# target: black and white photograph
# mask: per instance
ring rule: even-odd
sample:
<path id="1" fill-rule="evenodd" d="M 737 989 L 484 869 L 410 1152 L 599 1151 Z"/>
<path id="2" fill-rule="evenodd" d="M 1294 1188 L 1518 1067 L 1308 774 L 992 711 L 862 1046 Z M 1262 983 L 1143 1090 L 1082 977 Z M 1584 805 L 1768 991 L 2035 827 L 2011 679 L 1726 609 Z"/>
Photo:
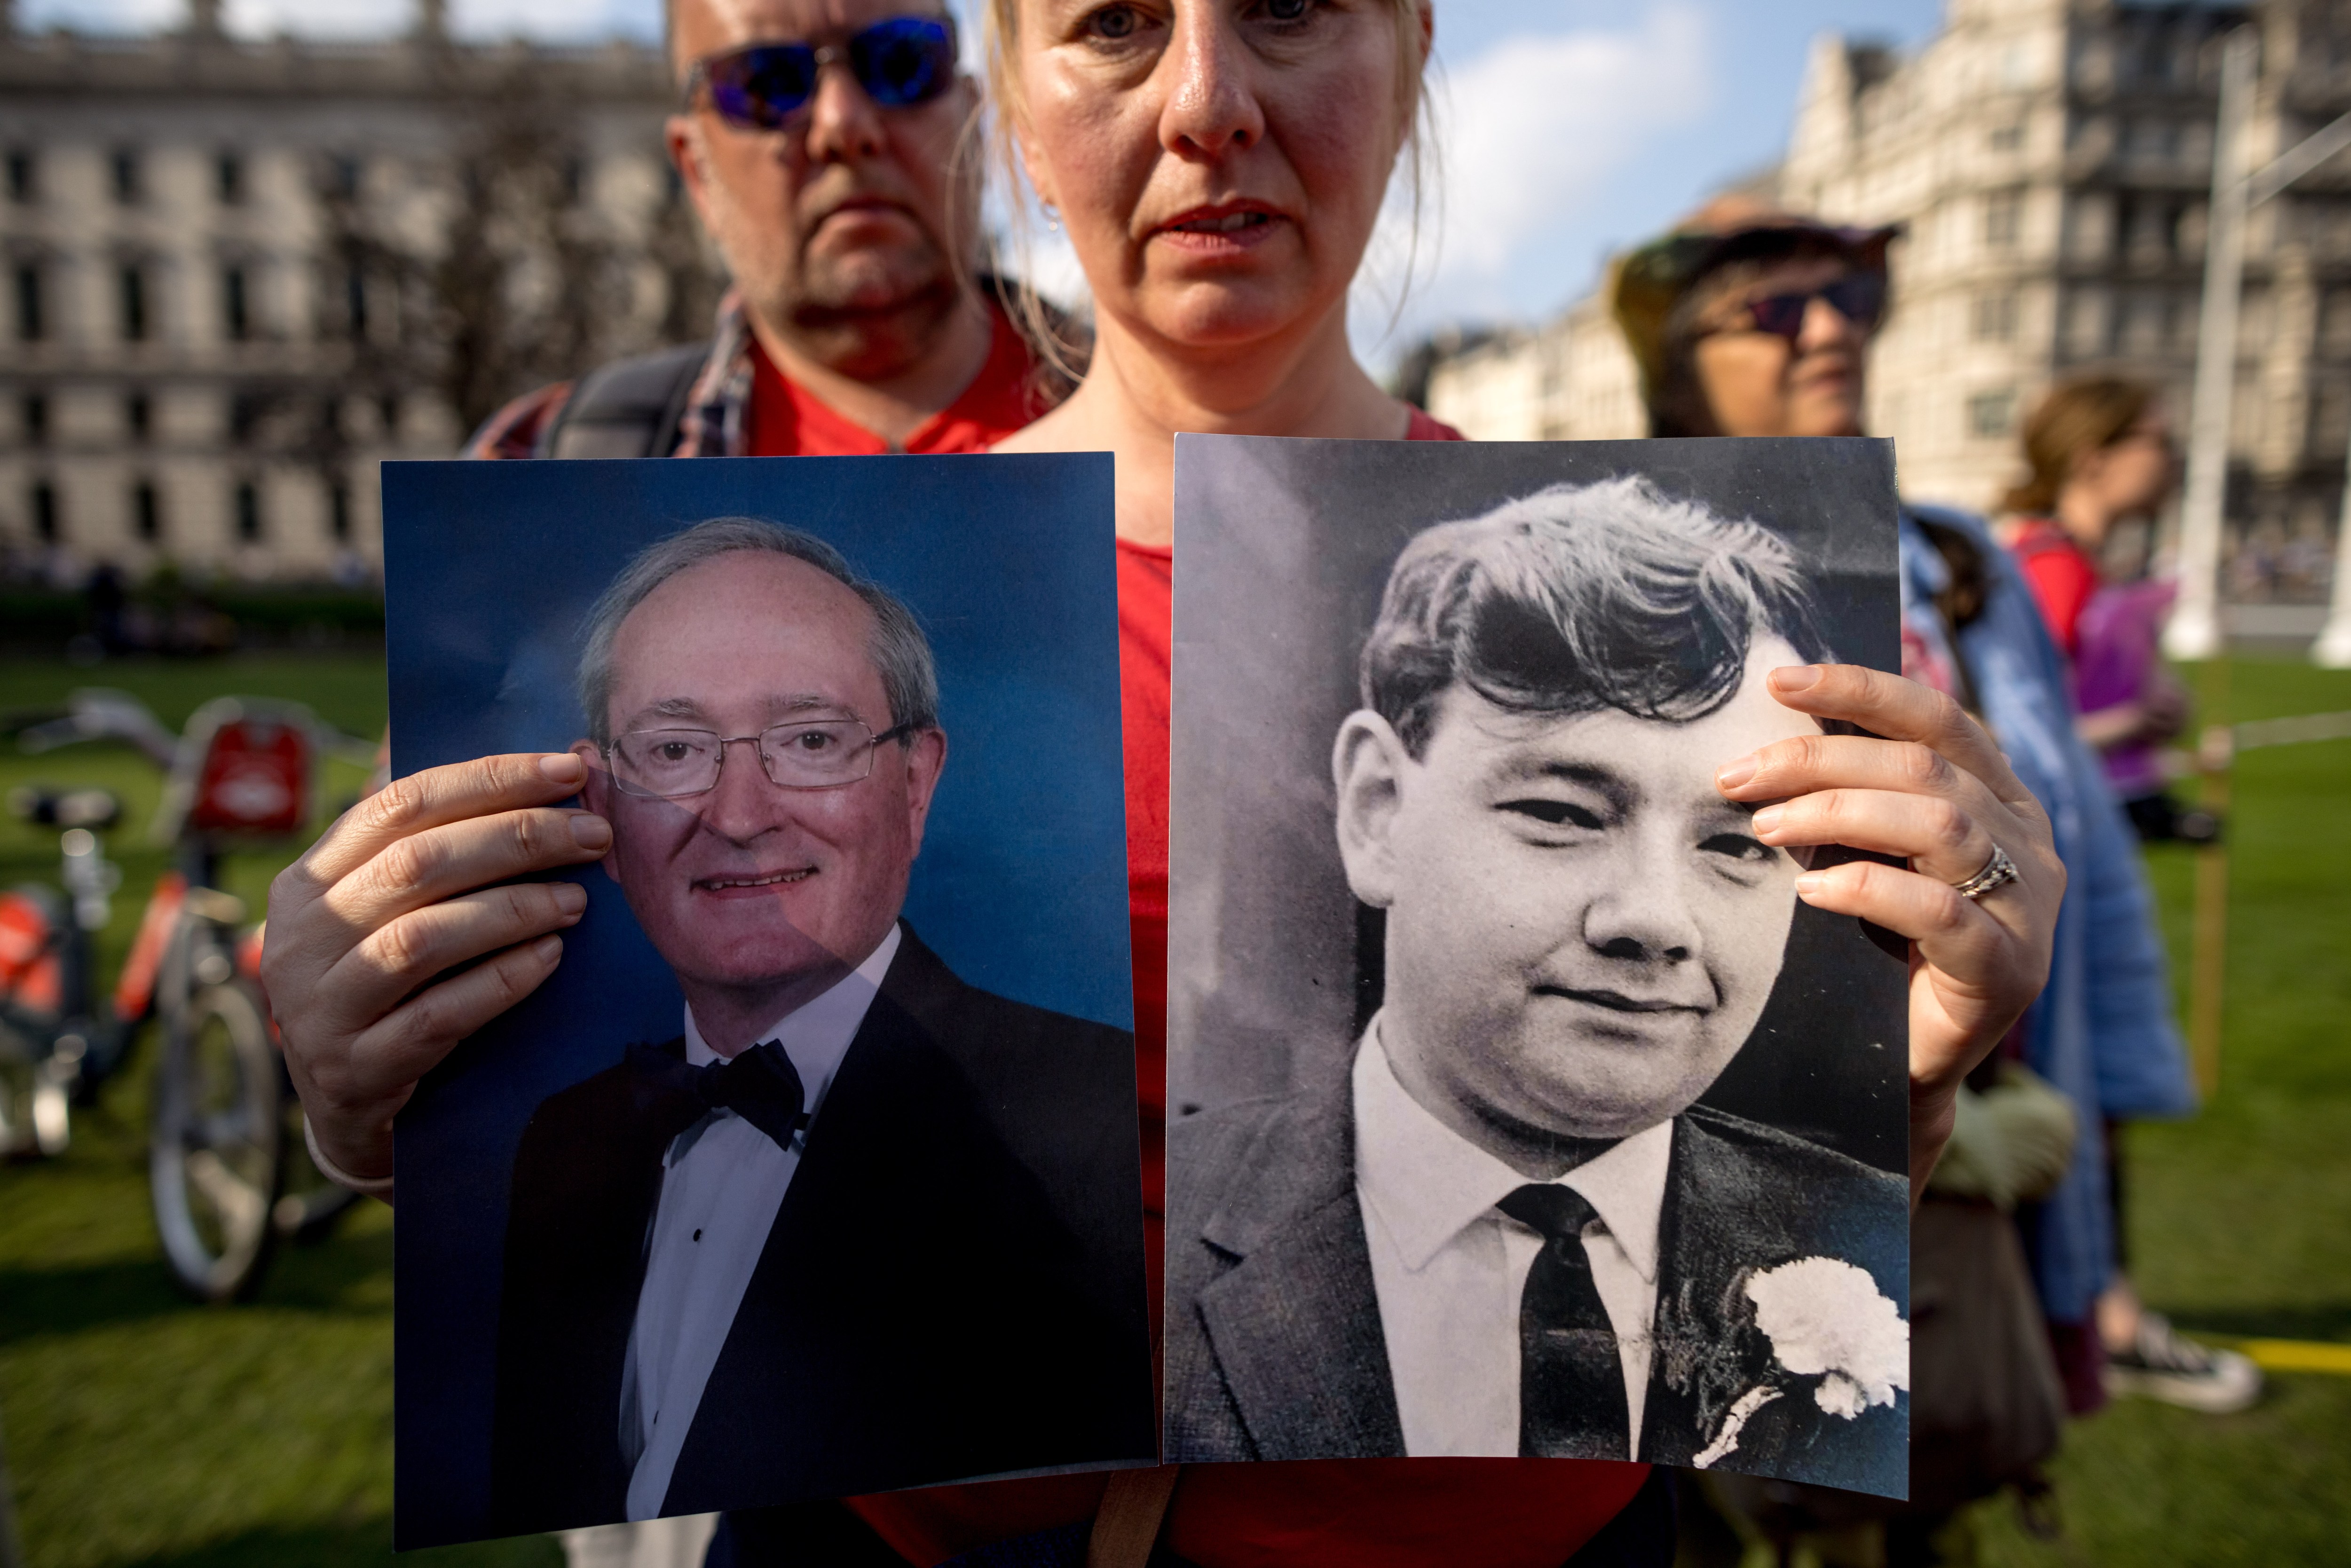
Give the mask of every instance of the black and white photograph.
<path id="1" fill-rule="evenodd" d="M 586 764 L 581 802 L 611 825 L 609 852 L 577 875 L 589 904 L 548 985 L 457 1051 L 400 1116 L 399 1476 L 403 1545 L 743 1508 L 993 1475 L 1153 1460 L 1105 459 L 940 458 L 416 465 L 390 475 L 394 773 L 473 754 L 568 748 Z M 489 517 L 508 545 L 502 570 L 448 539 Z"/>
<path id="2" fill-rule="evenodd" d="M 1769 671 L 1824 662 L 1900 667 L 1892 444 L 1865 439 L 1476 444 L 1182 437 L 1178 440 L 1171 816 L 1169 1154 L 1164 1448 L 1170 1462 L 1479 1455 L 1637 1460 L 1905 1495 L 1909 1400 L 1906 967 L 1898 940 L 1800 901 L 1795 878 L 1848 851 L 1773 849 L 1717 781 L 1726 764 L 1822 727 L 1771 695 Z"/>

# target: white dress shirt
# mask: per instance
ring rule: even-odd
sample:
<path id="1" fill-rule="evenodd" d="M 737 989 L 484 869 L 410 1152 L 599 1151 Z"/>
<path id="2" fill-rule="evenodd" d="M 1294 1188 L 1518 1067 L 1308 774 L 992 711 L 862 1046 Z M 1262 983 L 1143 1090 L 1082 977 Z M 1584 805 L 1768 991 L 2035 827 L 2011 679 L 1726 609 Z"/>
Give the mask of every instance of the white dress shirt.
<path id="1" fill-rule="evenodd" d="M 1543 1244 L 1541 1234 L 1492 1207 L 1531 1179 L 1446 1126 L 1405 1092 L 1390 1067 L 1375 1018 L 1356 1056 L 1353 1076 L 1356 1185 L 1407 1455 L 1510 1457 L 1520 1454 L 1520 1301 L 1529 1272 Z M 1633 1135 L 1555 1179 L 1586 1198 L 1599 1217 L 1583 1234 L 1593 1278 L 1618 1343 L 1630 1420 L 1630 1458 L 1637 1454 L 1653 1346 L 1659 1221 L 1671 1150 L 1671 1120 Z"/>
<path id="2" fill-rule="evenodd" d="M 619 1415 L 622 1452 L 634 1465 L 625 1503 L 631 1521 L 658 1517 L 701 1397 L 765 1247 L 806 1143 L 802 1133 L 788 1150 L 731 1110 L 716 1110 L 680 1134 L 664 1155 L 663 1182 L 652 1229 L 648 1265 L 629 1343 Z M 809 1114 L 816 1114 L 901 943 L 897 926 L 852 973 L 755 1039 L 779 1041 L 801 1078 Z M 684 1022 L 686 1061 L 697 1067 L 719 1059 L 699 1032 L 689 1007 Z"/>

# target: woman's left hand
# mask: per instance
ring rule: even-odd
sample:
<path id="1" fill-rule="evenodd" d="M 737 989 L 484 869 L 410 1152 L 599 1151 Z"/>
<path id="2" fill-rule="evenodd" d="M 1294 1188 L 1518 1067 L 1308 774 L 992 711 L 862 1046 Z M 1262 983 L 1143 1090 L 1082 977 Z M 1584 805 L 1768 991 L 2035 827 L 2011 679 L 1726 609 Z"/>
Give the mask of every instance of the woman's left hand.
<path id="1" fill-rule="evenodd" d="M 1896 675 L 1849 664 L 1775 669 L 1769 688 L 1782 705 L 1821 719 L 1848 721 L 1870 735 L 1806 737 L 1779 741 L 1721 768 L 1717 784 L 1730 800 L 1771 802 L 1753 818 L 1757 838 L 1780 848 L 1837 845 L 1907 858 L 1908 870 L 1862 860 L 1806 872 L 1796 880 L 1798 894 L 1815 907 L 1867 919 L 1910 940 L 1911 1176 L 1914 1203 L 1949 1134 L 1957 1088 L 2041 992 L 2050 967 L 2054 927 L 2066 881 L 2046 814 L 1981 727 L 1948 696 Z M 2013 862 L 2017 878 L 1970 901 L 1955 889 L 1987 868 L 1997 847 Z"/>

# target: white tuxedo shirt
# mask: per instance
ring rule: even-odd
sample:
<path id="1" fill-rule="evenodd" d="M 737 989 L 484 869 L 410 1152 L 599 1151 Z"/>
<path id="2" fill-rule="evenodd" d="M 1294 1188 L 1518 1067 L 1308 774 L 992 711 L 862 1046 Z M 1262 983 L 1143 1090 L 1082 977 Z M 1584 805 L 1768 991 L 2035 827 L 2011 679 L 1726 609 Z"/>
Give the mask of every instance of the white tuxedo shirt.
<path id="1" fill-rule="evenodd" d="M 632 1521 L 658 1517 L 700 1401 L 805 1148 L 805 1132 L 786 1149 L 731 1110 L 712 1111 L 675 1138 L 665 1155 L 645 1274 L 629 1343 L 619 1413 L 622 1449 L 632 1464 L 626 1515 Z M 901 944 L 895 926 L 856 970 L 756 1037 L 780 1042 L 800 1077 L 811 1124 Z M 687 1008 L 684 1021 L 685 1060 L 696 1068 L 717 1059 Z"/>

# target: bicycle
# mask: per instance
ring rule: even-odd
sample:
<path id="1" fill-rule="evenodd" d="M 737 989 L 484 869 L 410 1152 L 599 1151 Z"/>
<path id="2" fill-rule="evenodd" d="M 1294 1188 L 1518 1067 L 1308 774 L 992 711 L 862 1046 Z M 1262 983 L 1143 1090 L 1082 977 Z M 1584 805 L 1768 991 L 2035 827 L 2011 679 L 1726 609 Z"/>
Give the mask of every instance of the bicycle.
<path id="1" fill-rule="evenodd" d="M 70 1113 L 127 1066 L 142 1025 L 154 1020 L 161 1039 L 150 1084 L 150 1197 L 166 1260 L 180 1287 L 210 1302 L 247 1299 L 259 1286 L 279 1239 L 319 1239 L 355 1199 L 317 1175 L 305 1152 L 301 1116 L 257 980 L 259 930 L 246 930 L 244 904 L 217 886 L 220 858 L 228 849 L 291 839 L 308 825 L 320 752 L 372 758 L 369 744 L 331 730 L 298 704 L 224 697 L 204 706 L 176 737 L 137 701 L 120 693 L 78 692 L 64 714 L 21 727 L 21 745 L 35 753 L 85 740 L 126 739 L 168 773 L 152 836 L 179 853 L 149 898 L 122 973 L 110 997 L 99 994 L 92 949 L 121 874 L 106 858 L 103 836 L 120 821 L 120 802 L 108 790 L 25 788 L 11 792 L 9 809 L 25 821 L 58 829 L 64 899 L 39 883 L 0 895 L 0 1152 L 33 1157 L 61 1152 L 70 1139 Z"/>

